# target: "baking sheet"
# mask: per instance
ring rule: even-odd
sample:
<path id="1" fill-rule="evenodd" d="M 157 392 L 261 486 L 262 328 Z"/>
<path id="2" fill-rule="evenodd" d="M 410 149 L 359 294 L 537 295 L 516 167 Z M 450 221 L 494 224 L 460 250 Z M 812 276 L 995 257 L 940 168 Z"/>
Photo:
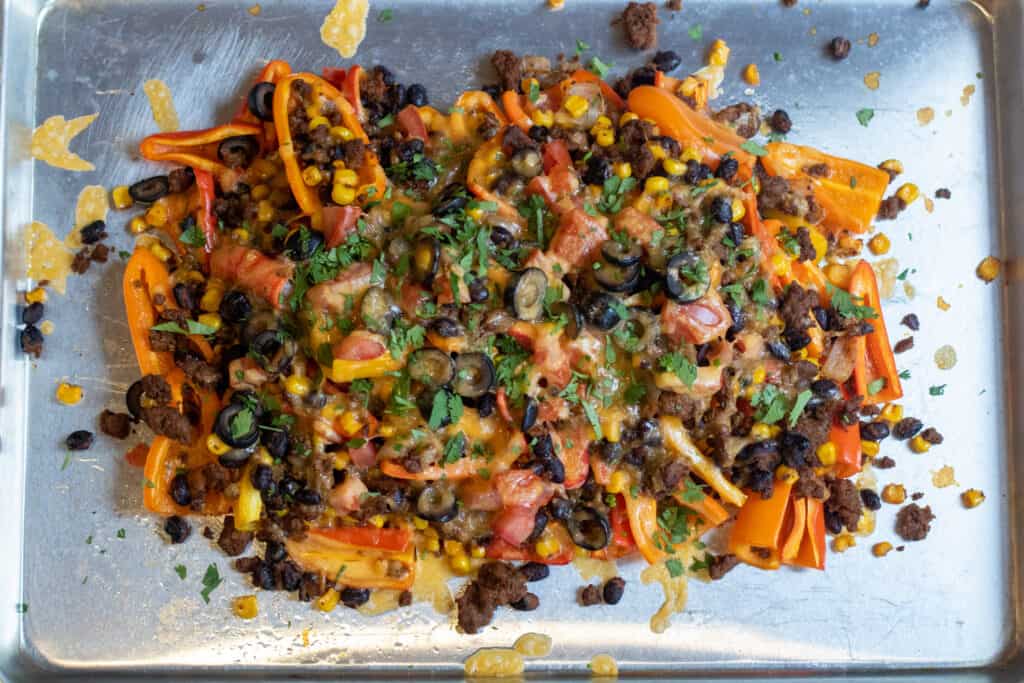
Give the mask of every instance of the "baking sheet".
<path id="1" fill-rule="evenodd" d="M 695 70 L 713 38 L 724 38 L 732 49 L 721 106 L 742 99 L 788 110 L 796 125 L 790 139 L 871 163 L 898 157 L 925 197 L 946 186 L 953 195 L 928 214 L 920 200 L 885 230 L 918 295 L 888 301 L 891 336 L 903 336 L 897 321 L 912 310 L 922 319 L 914 350 L 897 358 L 913 377 L 905 383 L 907 411 L 938 427 L 947 441 L 923 456 L 889 440 L 882 447 L 899 465 L 878 475 L 923 493 L 938 517 L 928 540 L 878 560 L 868 552 L 873 541 L 892 540 L 893 505 L 881 511 L 876 535 L 842 555 L 830 555 L 828 572 L 737 570 L 714 586 L 691 581 L 688 608 L 664 635 L 651 633 L 647 620 L 663 599 L 659 587 L 639 584 L 640 563 L 625 564 L 626 598 L 618 607 L 575 608 L 571 597 L 582 581 L 570 567 L 537 587 L 542 606 L 529 616 L 503 611 L 483 634 L 464 637 L 426 605 L 372 619 L 341 608 L 325 615 L 283 593 L 259 593 L 260 616 L 246 623 L 230 615 L 230 598 L 253 591 L 223 555 L 197 533 L 183 546 L 168 546 L 156 533 L 160 521 L 141 510 L 141 471 L 124 464 L 125 445 L 100 437 L 93 449 L 64 463 L 63 437 L 76 428 L 96 429 L 95 417 L 103 408 L 121 406 L 121 393 L 136 376 L 119 294 L 122 264 L 118 259 L 70 281 L 67 297 L 53 296 L 46 315 L 57 326 L 39 363 L 16 351 L 16 291 L 24 287 L 20 231 L 29 220 L 42 220 L 63 237 L 72 224 L 75 199 L 84 185 L 129 183 L 157 169 L 135 160 L 138 139 L 155 130 L 141 83 L 159 77 L 171 87 L 184 130 L 226 119 L 265 59 L 280 58 L 312 72 L 341 60 L 319 40 L 319 26 L 331 3 L 299 0 L 264 2 L 257 17 L 247 11 L 254 3 L 176 1 L 5 0 L 3 42 L 3 301 L 0 514 L 2 539 L 0 637 L 4 675 L 14 678 L 194 676 L 225 677 L 461 675 L 463 658 L 481 646 L 508 646 L 528 630 L 552 635 L 552 654 L 527 664 L 528 673 L 584 676 L 591 655 L 609 651 L 624 672 L 652 675 L 886 675 L 937 676 L 1018 679 L 1017 512 L 1010 498 L 1020 474 L 1011 465 L 1020 408 L 1011 409 L 1012 387 L 1022 379 L 1019 262 L 1012 286 L 981 284 L 972 271 L 986 254 L 1019 257 L 1023 168 L 1013 155 L 1024 146 L 1013 124 L 1021 108 L 1021 2 L 935 0 L 923 11 L 911 0 L 802 0 L 791 10 L 769 0 L 687 0 L 681 13 L 661 12 L 661 47 L 674 49 Z M 568 0 L 564 11 L 551 13 L 544 2 L 391 0 L 371 6 L 368 34 L 355 61 L 388 64 L 403 82 L 427 83 L 433 102 L 449 103 L 457 91 L 487 75 L 486 58 L 496 48 L 548 55 L 572 53 L 579 38 L 619 73 L 642 62 L 608 25 L 624 3 L 605 0 Z M 26 159 L 30 130 L 51 115 L 77 116 L 99 111 L 100 117 L 73 145 L 97 170 L 73 175 Z M 840 65 L 822 57 L 824 43 L 839 33 L 855 41 L 851 57 Z M 65 377 L 85 387 L 85 400 L 75 408 L 59 406 L 52 395 Z M 200 578 L 212 561 L 226 580 L 203 604 Z M 959 363 L 949 372 L 936 369 L 932 353 L 947 342 L 957 348 Z M 979 509 L 963 511 L 957 496 L 966 487 L 983 488 L 989 499 Z M 961 487 L 934 489 L 930 471 L 952 464 Z M 763 84 L 749 95 L 738 71 L 751 61 L 759 64 Z M 126 214 L 111 214 L 113 243 L 130 249 Z M 922 127 L 915 116 L 922 106 L 935 109 L 934 121 Z M 872 107 L 876 116 L 865 129 L 854 114 Z M 862 78 L 879 71 L 881 88 L 869 91 Z M 929 397 L 929 385 L 948 385 L 943 397 Z M 960 101 L 968 84 L 977 89 L 966 105 Z M 375 20 L 384 8 L 392 9 L 391 22 Z M 935 306 L 939 295 L 952 305 L 945 313 Z M 180 563 L 189 571 L 184 581 L 173 570 Z"/>

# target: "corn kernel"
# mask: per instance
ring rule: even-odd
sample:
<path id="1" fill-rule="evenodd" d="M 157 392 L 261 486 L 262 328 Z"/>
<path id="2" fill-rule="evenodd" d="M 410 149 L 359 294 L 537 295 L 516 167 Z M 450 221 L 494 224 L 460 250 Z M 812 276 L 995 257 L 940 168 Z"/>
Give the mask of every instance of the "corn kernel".
<path id="1" fill-rule="evenodd" d="M 758 422 L 753 425 L 750 432 L 751 437 L 759 441 L 761 441 L 770 438 L 771 434 L 771 429 L 769 425 L 762 422 Z"/>
<path id="2" fill-rule="evenodd" d="M 700 84 L 700 81 L 696 78 L 692 76 L 686 76 L 677 88 L 677 93 L 685 97 L 693 96 Z"/>
<path id="3" fill-rule="evenodd" d="M 312 131 L 321 126 L 325 126 L 330 127 L 330 122 L 326 117 L 322 116 L 317 116 L 312 118 L 309 122 L 309 130 Z"/>
<path id="4" fill-rule="evenodd" d="M 149 246 L 149 248 L 153 255 L 161 261 L 166 262 L 170 259 L 172 255 L 170 251 L 159 242 L 155 242 Z"/>
<path id="5" fill-rule="evenodd" d="M 883 233 L 878 233 L 869 240 L 868 245 L 871 252 L 875 255 L 884 255 L 889 251 L 891 244 L 889 238 Z"/>
<path id="6" fill-rule="evenodd" d="M 904 203 L 908 205 L 914 202 L 919 197 L 919 189 L 914 183 L 905 183 L 896 191 L 896 196 L 900 198 Z"/>
<path id="7" fill-rule="evenodd" d="M 744 67 L 742 74 L 743 79 L 751 86 L 759 86 L 761 81 L 760 77 L 759 70 L 756 64 L 752 63 Z"/>
<path id="8" fill-rule="evenodd" d="M 258 613 L 258 604 L 256 595 L 247 595 L 234 598 L 232 602 L 232 610 L 235 616 L 242 619 L 251 619 L 256 617 Z"/>
<path id="9" fill-rule="evenodd" d="M 647 147 L 656 160 L 665 160 L 668 156 L 666 151 L 659 143 L 651 142 L 647 143 Z"/>
<path id="10" fill-rule="evenodd" d="M 238 228 L 233 230 L 231 234 L 233 239 L 237 242 L 242 243 L 248 242 L 250 238 L 250 234 L 248 230 L 244 228 Z"/>
<path id="11" fill-rule="evenodd" d="M 903 163 L 896 159 L 887 159 L 879 164 L 878 168 L 888 172 L 891 174 L 896 175 L 903 173 L 904 169 Z"/>
<path id="12" fill-rule="evenodd" d="M 612 121 L 606 116 L 600 115 L 590 129 L 591 135 L 596 135 L 599 131 L 612 128 Z"/>
<path id="13" fill-rule="evenodd" d="M 999 274 L 1001 265 L 999 260 L 991 255 L 983 259 L 976 268 L 976 275 L 985 282 L 990 282 L 997 278 Z"/>
<path id="14" fill-rule="evenodd" d="M 602 147 L 608 147 L 614 144 L 615 140 L 615 134 L 613 130 L 609 128 L 598 131 L 595 137 L 598 145 Z"/>
<path id="15" fill-rule="evenodd" d="M 916 435 L 910 442 L 910 449 L 916 453 L 926 453 L 932 445 L 920 435 Z"/>
<path id="16" fill-rule="evenodd" d="M 892 504 L 902 504 L 906 499 L 906 488 L 901 484 L 887 484 L 883 489 L 881 493 L 881 499 L 886 502 Z"/>
<path id="17" fill-rule="evenodd" d="M 320 184 L 323 178 L 320 169 L 314 166 L 310 166 L 302 171 L 303 182 L 308 186 L 315 186 Z"/>
<path id="18" fill-rule="evenodd" d="M 138 235 L 148 230 L 150 226 L 142 216 L 134 216 L 129 222 L 129 231 L 133 234 Z"/>
<path id="19" fill-rule="evenodd" d="M 355 138 L 354 134 L 347 126 L 332 126 L 329 130 L 331 137 L 347 142 Z"/>
<path id="20" fill-rule="evenodd" d="M 331 612 L 337 605 L 340 598 L 340 593 L 333 587 L 326 591 L 323 595 L 318 598 L 316 603 L 318 610 L 325 612 Z"/>
<path id="21" fill-rule="evenodd" d="M 829 282 L 838 288 L 845 289 L 848 285 L 850 277 L 850 272 L 848 266 L 838 263 L 829 263 L 824 268 L 824 273 Z"/>
<path id="22" fill-rule="evenodd" d="M 145 219 L 148 224 L 154 227 L 161 227 L 166 225 L 168 217 L 168 211 L 165 204 L 158 203 L 151 206 L 145 213 Z"/>
<path id="23" fill-rule="evenodd" d="M 303 397 L 309 394 L 312 388 L 312 383 L 309 378 L 301 375 L 293 374 L 288 377 L 285 381 L 285 388 L 288 393 L 299 397 Z"/>
<path id="24" fill-rule="evenodd" d="M 844 552 L 850 548 L 856 546 L 856 539 L 849 533 L 842 533 L 834 538 L 832 545 L 833 551 L 840 553 Z"/>
<path id="25" fill-rule="evenodd" d="M 474 207 L 466 211 L 466 215 L 474 220 L 479 222 L 483 219 L 484 215 L 483 209 L 478 207 Z"/>
<path id="26" fill-rule="evenodd" d="M 776 274 L 782 276 L 788 275 L 791 270 L 791 259 L 782 253 L 777 253 L 772 255 L 771 260 L 772 271 Z"/>
<path id="27" fill-rule="evenodd" d="M 352 169 L 343 168 L 334 173 L 333 182 L 336 185 L 340 185 L 348 187 L 355 187 L 359 182 L 358 174 Z"/>
<path id="28" fill-rule="evenodd" d="M 257 219 L 262 222 L 270 222 L 276 217 L 276 209 L 270 201 L 265 199 L 258 202 L 257 209 Z"/>
<path id="29" fill-rule="evenodd" d="M 701 152 L 691 147 L 685 147 L 680 155 L 680 159 L 684 164 L 690 160 L 700 162 L 702 158 Z"/>
<path id="30" fill-rule="evenodd" d="M 828 242 L 824 235 L 820 231 L 813 227 L 808 228 L 811 241 L 815 251 L 815 262 L 819 261 L 825 257 L 828 249 Z"/>
<path id="31" fill-rule="evenodd" d="M 708 61 L 709 65 L 725 66 L 728 61 L 730 53 L 730 49 L 724 40 L 716 39 L 712 44 L 709 50 Z"/>
<path id="32" fill-rule="evenodd" d="M 883 541 L 875 544 L 872 547 L 872 554 L 876 557 L 883 557 L 887 555 L 893 548 L 892 543 Z"/>
<path id="33" fill-rule="evenodd" d="M 417 516 L 413 516 L 413 526 L 418 530 L 423 530 L 429 527 L 429 521 Z"/>
<path id="34" fill-rule="evenodd" d="M 620 117 L 618 122 L 620 127 L 631 121 L 639 119 L 638 115 L 633 112 L 624 112 Z"/>
<path id="35" fill-rule="evenodd" d="M 609 493 L 624 493 L 629 485 L 629 477 L 625 472 L 619 471 L 615 471 L 611 476 L 608 484 L 606 488 Z"/>
<path id="36" fill-rule="evenodd" d="M 386 521 L 385 516 L 378 514 L 370 517 L 369 521 L 371 525 L 377 528 L 382 528 Z"/>
<path id="37" fill-rule="evenodd" d="M 746 213 L 744 202 L 738 198 L 733 198 L 731 202 L 732 216 L 732 220 L 735 222 L 741 221 L 744 217 Z"/>
<path id="38" fill-rule="evenodd" d="M 775 472 L 775 477 L 785 483 L 795 483 L 799 478 L 799 473 L 791 467 L 784 465 L 780 465 Z"/>
<path id="39" fill-rule="evenodd" d="M 876 456 L 879 452 L 880 448 L 877 442 L 865 440 L 861 440 L 860 445 L 862 454 L 871 457 Z"/>
<path id="40" fill-rule="evenodd" d="M 581 118 L 589 109 L 589 101 L 578 95 L 570 95 L 563 103 L 563 107 L 569 114 L 575 118 Z"/>
<path id="41" fill-rule="evenodd" d="M 437 530 L 431 527 L 429 527 L 424 530 L 424 535 L 429 538 L 434 539 L 438 539 L 438 534 Z"/>
<path id="42" fill-rule="evenodd" d="M 83 397 L 83 392 L 82 387 L 65 382 L 60 382 L 56 391 L 56 399 L 61 403 L 67 405 L 74 405 L 80 402 Z"/>
<path id="43" fill-rule="evenodd" d="M 486 555 L 486 548 L 482 546 L 478 545 L 473 545 L 470 552 L 471 557 L 478 559 L 484 558 Z"/>
<path id="44" fill-rule="evenodd" d="M 449 539 L 444 541 L 444 550 L 446 555 L 452 557 L 465 554 L 465 547 L 461 542 Z"/>
<path id="45" fill-rule="evenodd" d="M 655 199 L 654 205 L 657 210 L 664 214 L 668 213 L 672 208 L 674 204 L 674 199 L 670 193 L 664 193 L 657 196 Z"/>
<path id="46" fill-rule="evenodd" d="M 667 178 L 662 176 L 652 176 L 646 179 L 644 187 L 644 191 L 646 194 L 653 195 L 668 191 L 669 187 L 669 182 Z"/>
<path id="47" fill-rule="evenodd" d="M 533 111 L 531 119 L 535 125 L 549 128 L 553 126 L 554 120 L 553 112 L 545 110 L 538 110 Z"/>
<path id="48" fill-rule="evenodd" d="M 331 196 L 333 201 L 337 204 L 342 206 L 352 204 L 356 198 L 356 189 L 342 185 L 335 184 L 332 188 Z"/>
<path id="49" fill-rule="evenodd" d="M 555 555 L 561 548 L 559 542 L 555 539 L 549 536 L 547 536 L 538 541 L 535 545 L 535 552 L 543 558 L 546 558 Z"/>
<path id="50" fill-rule="evenodd" d="M 440 549 L 440 544 L 438 538 L 428 538 L 425 544 L 426 551 L 437 553 Z"/>
<path id="51" fill-rule="evenodd" d="M 332 466 L 334 470 L 344 470 L 350 463 L 351 459 L 347 451 L 340 451 L 335 454 Z"/>
<path id="52" fill-rule="evenodd" d="M 823 465 L 828 466 L 835 464 L 837 455 L 835 443 L 828 441 L 819 446 L 816 452 L 816 454 L 819 460 Z"/>
<path id="53" fill-rule="evenodd" d="M 980 505 L 985 499 L 985 495 L 981 490 L 972 488 L 965 491 L 961 494 L 961 500 L 965 508 L 974 508 Z"/>
<path id="54" fill-rule="evenodd" d="M 359 432 L 363 428 L 363 423 L 358 414 L 353 411 L 345 411 L 342 415 L 340 423 L 340 426 L 343 432 L 348 435 L 353 435 Z"/>
<path id="55" fill-rule="evenodd" d="M 45 303 L 47 300 L 47 295 L 46 290 L 42 287 L 37 287 L 25 293 L 25 300 L 27 304 L 38 303 Z"/>
<path id="56" fill-rule="evenodd" d="M 623 179 L 632 176 L 632 168 L 630 162 L 618 162 L 613 165 L 613 170 L 616 176 Z"/>
<path id="57" fill-rule="evenodd" d="M 211 433 L 206 440 L 206 447 L 209 452 L 215 455 L 222 455 L 228 452 L 230 448 L 219 436 Z"/>
<path id="58" fill-rule="evenodd" d="M 469 573 L 471 569 L 471 565 L 470 558 L 465 554 L 458 555 L 449 557 L 449 563 L 455 573 L 462 575 Z"/>
<path id="59" fill-rule="evenodd" d="M 198 322 L 202 325 L 212 328 L 213 332 L 217 332 L 221 328 L 222 322 L 221 316 L 217 313 L 206 313 L 199 315 Z"/>
<path id="60" fill-rule="evenodd" d="M 890 403 L 883 408 L 880 414 L 880 418 L 885 421 L 891 423 L 899 422 L 903 417 L 903 409 L 901 405 L 896 403 Z"/>
<path id="61" fill-rule="evenodd" d="M 277 166 L 266 159 L 259 158 L 254 160 L 249 168 L 249 174 L 254 176 L 262 181 L 272 178 L 277 172 Z"/>
<path id="62" fill-rule="evenodd" d="M 258 201 L 266 199 L 270 194 L 270 189 L 269 185 L 261 183 L 253 186 L 250 193 L 252 198 Z"/>
<path id="63" fill-rule="evenodd" d="M 200 301 L 200 307 L 203 311 L 214 312 L 219 310 L 220 303 L 224 293 L 223 287 L 216 283 L 210 282 Z"/>
<path id="64" fill-rule="evenodd" d="M 121 210 L 129 208 L 135 204 L 127 186 L 122 185 L 115 187 L 112 191 L 112 202 L 115 208 Z"/>
<path id="65" fill-rule="evenodd" d="M 763 383 L 766 377 L 766 370 L 763 365 L 757 367 L 752 374 L 752 380 L 755 384 L 759 384 Z"/>
<path id="66" fill-rule="evenodd" d="M 675 159 L 667 158 L 662 161 L 662 166 L 666 173 L 672 176 L 679 176 L 684 174 L 687 169 L 686 164 Z"/>

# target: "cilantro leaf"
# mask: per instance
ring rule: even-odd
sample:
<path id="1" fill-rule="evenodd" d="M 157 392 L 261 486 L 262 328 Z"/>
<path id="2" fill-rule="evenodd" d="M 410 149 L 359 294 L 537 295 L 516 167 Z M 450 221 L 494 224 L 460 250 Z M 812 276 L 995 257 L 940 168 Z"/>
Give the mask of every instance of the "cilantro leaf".
<path id="1" fill-rule="evenodd" d="M 581 55 L 585 51 L 590 49 L 590 45 L 587 43 L 577 38 L 576 43 L 575 51 L 577 56 Z"/>
<path id="2" fill-rule="evenodd" d="M 692 387 L 697 377 L 697 366 L 682 354 L 678 352 L 671 352 L 661 357 L 659 360 L 660 367 L 665 371 L 673 373 L 688 387 Z"/>
<path id="3" fill-rule="evenodd" d="M 857 120 L 862 127 L 867 127 L 873 118 L 875 113 L 873 109 L 867 108 L 862 108 L 856 112 L 856 116 Z"/>
<path id="4" fill-rule="evenodd" d="M 769 153 L 766 148 L 752 140 L 748 140 L 740 145 L 741 149 L 757 157 L 765 156 Z"/>
<path id="5" fill-rule="evenodd" d="M 237 440 L 246 435 L 251 434 L 254 423 L 254 415 L 250 409 L 244 408 L 236 413 L 231 419 L 229 423 L 229 427 L 232 438 Z"/>
<path id="6" fill-rule="evenodd" d="M 590 61 L 589 70 L 597 75 L 598 77 L 603 79 L 613 65 L 604 63 L 601 59 L 596 56 L 593 56 Z"/>
<path id="7" fill-rule="evenodd" d="M 187 576 L 187 569 L 184 565 L 180 564 L 175 566 L 174 570 L 177 574 L 181 580 L 185 580 Z"/>
<path id="8" fill-rule="evenodd" d="M 812 396 L 812 392 L 809 390 L 804 390 L 798 394 L 797 398 L 790 411 L 788 421 L 788 425 L 791 429 L 795 426 L 807 404 Z"/>
<path id="9" fill-rule="evenodd" d="M 443 463 L 448 464 L 456 462 L 464 456 L 466 439 L 464 433 L 460 431 L 453 437 L 446 442 L 443 451 Z"/>
<path id="10" fill-rule="evenodd" d="M 867 392 L 869 396 L 875 395 L 884 389 L 887 383 L 886 378 L 882 377 L 884 378 L 879 378 L 869 383 L 866 388 Z"/>
<path id="11" fill-rule="evenodd" d="M 878 317 L 875 311 L 871 306 L 860 305 L 854 301 L 854 297 L 848 292 L 835 286 L 830 283 L 826 283 L 826 287 L 831 299 L 831 303 L 837 314 L 844 318 L 871 319 Z"/>
<path id="12" fill-rule="evenodd" d="M 378 15 L 376 20 L 380 23 L 387 23 L 393 20 L 393 10 L 389 8 L 382 10 Z"/>
<path id="13" fill-rule="evenodd" d="M 698 23 L 693 25 L 689 30 L 688 28 L 688 34 L 691 39 L 695 41 L 700 41 L 703 36 L 703 30 L 702 25 Z"/>
<path id="14" fill-rule="evenodd" d="M 208 605 L 210 601 L 209 596 L 223 581 L 220 575 L 216 563 L 211 563 L 208 567 L 203 577 L 202 582 L 204 587 L 201 592 L 201 596 Z"/>
<path id="15" fill-rule="evenodd" d="M 705 497 L 703 486 L 696 484 L 692 479 L 686 478 L 685 488 L 681 495 L 684 502 L 691 503 L 697 503 L 702 501 Z"/>
<path id="16" fill-rule="evenodd" d="M 940 396 L 944 395 L 947 384 L 942 385 L 934 385 L 929 387 L 929 395 L 934 396 Z"/>
<path id="17" fill-rule="evenodd" d="M 190 216 L 181 222 L 184 229 L 178 240 L 189 246 L 196 247 L 204 247 L 206 243 L 206 238 L 204 233 L 198 226 L 194 218 Z"/>
<path id="18" fill-rule="evenodd" d="M 671 577 L 676 578 L 683 575 L 684 571 L 682 563 L 678 558 L 670 558 L 665 561 L 665 565 Z"/>

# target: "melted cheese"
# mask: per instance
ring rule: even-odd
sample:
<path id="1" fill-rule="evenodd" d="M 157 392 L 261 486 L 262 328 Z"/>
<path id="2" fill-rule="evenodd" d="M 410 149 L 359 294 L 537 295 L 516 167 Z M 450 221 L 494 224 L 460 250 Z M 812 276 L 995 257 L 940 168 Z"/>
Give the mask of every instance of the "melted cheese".
<path id="1" fill-rule="evenodd" d="M 685 573 L 677 577 L 672 577 L 664 563 L 647 566 L 640 576 L 643 584 L 647 585 L 656 581 L 661 584 L 665 597 L 664 601 L 661 606 L 650 619 L 650 628 L 655 633 L 662 633 L 671 625 L 670 620 L 672 614 L 682 611 L 685 607 L 687 596 L 687 583 Z"/>
<path id="2" fill-rule="evenodd" d="M 589 557 L 581 556 L 575 556 L 572 562 L 582 580 L 588 582 L 595 578 L 599 578 L 603 583 L 618 575 L 618 567 L 614 561 L 601 560 Z"/>
<path id="3" fill-rule="evenodd" d="M 33 132 L 31 144 L 31 156 L 57 168 L 74 171 L 93 171 L 95 166 L 69 150 L 70 142 L 96 119 L 99 114 L 92 114 L 67 121 L 61 115 L 49 117 Z"/>
<path id="4" fill-rule="evenodd" d="M 24 242 L 26 250 L 26 276 L 35 281 L 48 280 L 53 289 L 62 294 L 66 291 L 66 282 L 73 258 L 72 252 L 57 238 L 47 225 L 34 220 L 27 229 Z"/>
<path id="5" fill-rule="evenodd" d="M 65 240 L 65 245 L 73 250 L 82 247 L 80 230 L 86 225 L 98 220 L 106 220 L 109 207 L 108 193 L 103 186 L 95 185 L 89 185 L 82 189 L 77 200 L 74 229 Z"/>
<path id="6" fill-rule="evenodd" d="M 454 577 L 446 558 L 429 553 L 424 553 L 418 557 L 415 580 L 411 590 L 414 602 L 429 602 L 438 614 L 447 615 L 455 606 L 447 581 Z M 368 601 L 358 608 L 359 613 L 369 616 L 377 615 L 398 609 L 401 591 L 393 590 L 373 590 Z"/>
<path id="7" fill-rule="evenodd" d="M 164 81 L 153 79 L 144 82 L 143 89 L 149 100 L 153 118 L 161 132 L 171 132 L 179 130 L 179 121 L 170 89 Z"/>
<path id="8" fill-rule="evenodd" d="M 618 668 L 617 663 L 611 655 L 607 654 L 598 654 L 593 656 L 589 664 L 589 668 L 593 677 L 618 677 Z"/>
<path id="9" fill-rule="evenodd" d="M 464 671 L 467 677 L 477 676 L 482 677 L 505 677 L 522 675 L 524 668 L 524 661 L 522 656 L 517 650 L 510 648 L 484 648 L 476 652 L 466 659 L 464 663 Z"/>
<path id="10" fill-rule="evenodd" d="M 369 7 L 368 0 L 338 0 L 334 8 L 325 18 L 321 27 L 321 39 L 327 45 L 337 50 L 343 58 L 351 58 L 366 35 L 366 24 Z"/>
<path id="11" fill-rule="evenodd" d="M 552 641 L 551 637 L 544 634 L 536 633 L 526 633 L 519 637 L 514 644 L 514 649 L 525 657 L 544 657 L 551 653 Z"/>

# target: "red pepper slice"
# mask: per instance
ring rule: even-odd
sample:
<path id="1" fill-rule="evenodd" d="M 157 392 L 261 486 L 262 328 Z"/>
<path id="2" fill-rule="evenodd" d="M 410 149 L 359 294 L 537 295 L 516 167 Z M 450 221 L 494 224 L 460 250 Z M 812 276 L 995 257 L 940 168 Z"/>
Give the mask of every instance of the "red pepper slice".
<path id="1" fill-rule="evenodd" d="M 528 132 L 533 125 L 533 121 L 523 108 L 522 103 L 522 96 L 513 91 L 506 91 L 502 93 L 501 100 L 503 109 L 508 120 L 520 128 L 524 132 Z"/>
<path id="2" fill-rule="evenodd" d="M 882 312 L 875 273 L 869 264 L 862 259 L 854 269 L 850 279 L 849 292 L 862 306 L 870 306 L 875 312 L 876 317 L 870 320 L 873 330 L 870 334 L 857 338 L 856 345 L 857 353 L 853 376 L 856 393 L 863 397 L 863 404 L 873 404 L 893 401 L 901 398 L 903 394 L 894 356 L 887 333 Z M 881 380 L 883 385 L 872 392 L 869 387 L 873 388 Z"/>
<path id="3" fill-rule="evenodd" d="M 340 90 L 344 91 L 344 85 L 348 71 L 344 68 L 334 67 L 323 67 L 321 74 L 322 78 L 327 81 Z"/>
<path id="4" fill-rule="evenodd" d="M 216 245 L 216 221 L 213 214 L 213 204 L 215 197 L 215 189 L 213 176 L 210 172 L 199 168 L 193 168 L 198 195 L 197 221 L 206 239 L 204 250 L 206 254 L 211 254 Z"/>
<path id="5" fill-rule="evenodd" d="M 419 111 L 414 105 L 408 105 L 401 110 L 397 116 L 397 124 L 400 130 L 405 133 L 408 137 L 415 138 L 425 142 L 428 138 L 427 130 Z"/>
<path id="6" fill-rule="evenodd" d="M 609 518 L 612 534 L 609 545 L 604 549 L 591 553 L 594 558 L 604 560 L 612 560 L 627 556 L 637 551 L 637 546 L 631 532 L 625 499 L 622 494 L 616 494 L 616 505 L 609 510 Z"/>
<path id="7" fill-rule="evenodd" d="M 308 534 L 325 538 L 335 542 L 366 548 L 395 552 L 401 552 L 408 549 L 412 540 L 412 534 L 409 529 L 399 528 L 353 527 L 335 527 L 333 528 L 314 528 L 307 530 Z"/>
<path id="8" fill-rule="evenodd" d="M 357 118 L 361 122 L 366 122 L 366 115 L 361 98 L 361 88 L 362 80 L 365 76 L 365 71 L 360 65 L 356 64 L 351 66 L 344 78 L 343 85 L 339 88 L 354 110 Z"/>
<path id="9" fill-rule="evenodd" d="M 860 431 L 859 424 L 843 425 L 835 421 L 830 431 L 829 440 L 836 446 L 836 460 L 834 466 L 834 474 L 840 478 L 847 478 L 861 471 L 862 464 Z"/>
<path id="10" fill-rule="evenodd" d="M 255 136 L 263 138 L 263 126 L 250 123 L 232 123 L 203 130 L 161 133 L 148 136 L 140 143 L 139 152 L 144 158 L 154 161 L 170 161 L 210 172 L 219 178 L 232 172 L 218 157 L 218 144 L 228 138 L 239 136 Z"/>

